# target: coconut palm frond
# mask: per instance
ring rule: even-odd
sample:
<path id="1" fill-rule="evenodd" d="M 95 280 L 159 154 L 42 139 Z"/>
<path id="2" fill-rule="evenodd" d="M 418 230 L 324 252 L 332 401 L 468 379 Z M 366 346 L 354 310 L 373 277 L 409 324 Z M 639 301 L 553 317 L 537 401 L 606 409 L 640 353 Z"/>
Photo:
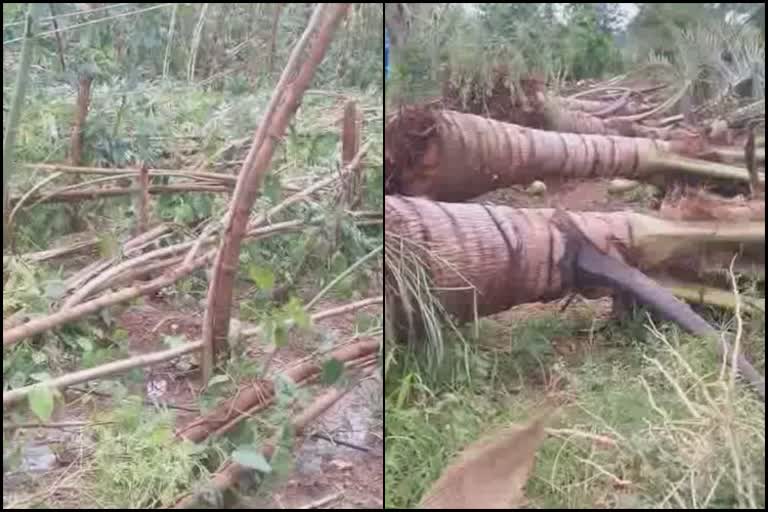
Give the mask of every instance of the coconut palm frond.
<path id="1" fill-rule="evenodd" d="M 430 248 L 387 232 L 385 239 L 385 293 L 387 324 L 394 327 L 390 332 L 396 332 L 398 336 L 405 339 L 414 351 L 425 355 L 429 369 L 433 369 L 442 362 L 445 352 L 445 342 L 444 333 L 452 331 L 460 342 L 466 342 L 458 328 L 447 313 L 437 295 L 439 290 L 435 289 L 431 276 L 431 269 L 435 265 L 453 267 L 436 252 Z"/>
<path id="2" fill-rule="evenodd" d="M 759 32 L 748 27 L 724 24 L 716 25 L 701 23 L 691 28 L 674 32 L 675 43 L 674 68 L 684 81 L 689 82 L 692 89 L 696 91 L 702 101 L 718 103 L 727 99 L 737 92 L 741 95 L 750 95 L 757 98 L 764 98 L 764 75 L 765 67 L 764 42 Z M 751 83 L 752 87 L 745 91 L 744 87 Z"/>

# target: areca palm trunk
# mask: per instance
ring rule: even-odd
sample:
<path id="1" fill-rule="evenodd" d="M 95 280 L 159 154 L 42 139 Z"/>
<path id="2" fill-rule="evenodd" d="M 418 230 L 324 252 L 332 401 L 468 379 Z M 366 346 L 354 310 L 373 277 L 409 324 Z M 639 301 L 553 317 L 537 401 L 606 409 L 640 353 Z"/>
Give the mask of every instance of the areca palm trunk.
<path id="1" fill-rule="evenodd" d="M 390 119 L 385 130 L 386 192 L 417 196 L 423 195 L 435 200 L 462 201 L 499 188 L 554 178 L 576 179 L 583 178 L 622 178 L 645 179 L 658 174 L 686 175 L 706 178 L 734 180 L 748 184 L 749 178 L 746 169 L 685 157 L 697 151 L 684 142 L 602 135 L 587 135 L 536 130 L 458 112 L 415 107 L 403 109 Z"/>
<path id="2" fill-rule="evenodd" d="M 390 273 L 399 253 L 416 252 L 426 268 L 436 295 L 447 312 L 464 321 L 502 311 L 519 304 L 560 299 L 568 293 L 574 282 L 573 271 L 567 265 L 567 235 L 553 220 L 556 209 L 520 209 L 471 203 L 440 203 L 421 198 L 387 196 L 385 200 L 385 231 L 387 235 L 387 257 Z M 765 222 L 741 222 L 725 225 L 718 222 L 686 222 L 666 220 L 630 212 L 569 212 L 568 215 L 599 251 L 648 273 L 695 278 L 704 265 L 726 266 L 735 253 L 742 252 L 745 262 L 757 267 L 764 260 Z M 607 287 L 583 290 L 589 297 L 610 293 Z"/>

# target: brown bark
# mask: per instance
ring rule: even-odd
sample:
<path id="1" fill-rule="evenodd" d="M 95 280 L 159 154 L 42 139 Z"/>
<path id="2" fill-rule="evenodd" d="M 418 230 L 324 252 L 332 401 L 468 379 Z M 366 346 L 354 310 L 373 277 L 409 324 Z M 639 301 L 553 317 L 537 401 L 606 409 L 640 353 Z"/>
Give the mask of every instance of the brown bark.
<path id="1" fill-rule="evenodd" d="M 225 218 L 225 229 L 213 269 L 213 274 L 208 293 L 208 306 L 203 322 L 204 353 L 202 359 L 204 381 L 211 377 L 215 345 L 225 343 L 228 330 L 234 280 L 237 268 L 241 241 L 245 233 L 251 208 L 256 198 L 276 145 L 285 132 L 288 123 L 298 107 L 302 96 L 310 83 L 331 42 L 334 32 L 349 8 L 349 4 L 319 4 L 303 36 L 294 49 L 257 130 L 240 174 L 229 211 Z"/>
<path id="2" fill-rule="evenodd" d="M 89 76 L 81 76 L 78 83 L 78 88 L 77 105 L 75 121 L 72 130 L 70 148 L 70 161 L 73 166 L 79 166 L 82 162 L 82 153 L 83 135 L 91 98 L 91 90 L 92 78 Z"/>
<path id="3" fill-rule="evenodd" d="M 135 235 L 139 235 L 147 230 L 149 222 L 149 211 L 150 195 L 149 188 L 150 184 L 147 164 L 142 161 L 139 171 L 140 171 L 137 180 L 139 190 L 137 194 L 136 210 L 137 216 L 137 222 Z"/>
<path id="4" fill-rule="evenodd" d="M 480 316 L 492 314 L 522 303 L 556 300 L 566 295 L 571 277 L 563 270 L 562 262 L 566 252 L 566 236 L 552 221 L 555 209 L 519 209 L 470 203 L 465 204 L 439 203 L 420 198 L 387 196 L 385 200 L 385 232 L 429 249 L 431 254 L 424 257 L 440 300 L 446 310 L 462 321 L 472 320 L 476 308 Z M 739 249 L 759 262 L 764 256 L 764 222 L 750 222 L 724 226 L 718 222 L 676 222 L 628 212 L 573 212 L 568 214 L 601 252 L 650 272 L 681 276 L 695 272 L 700 258 L 726 265 Z M 595 296 L 609 293 L 605 287 L 585 292 Z M 392 252 L 387 249 L 388 260 L 392 263 Z"/>
<path id="5" fill-rule="evenodd" d="M 106 188 L 90 188 L 78 190 L 71 190 L 56 192 L 49 194 L 35 194 L 25 199 L 33 203 L 77 202 L 85 200 L 93 200 L 107 197 L 111 197 L 141 193 L 142 189 L 138 187 L 110 187 Z M 190 183 L 188 184 L 160 185 L 152 185 L 146 190 L 150 194 L 170 194 L 192 192 L 205 192 L 228 193 L 232 189 L 228 187 L 214 184 L 210 185 Z M 22 196 L 11 197 L 11 204 L 15 205 L 20 200 Z"/>
<path id="6" fill-rule="evenodd" d="M 688 143 L 613 136 L 572 134 L 537 130 L 495 121 L 470 114 L 415 107 L 403 109 L 389 120 L 385 129 L 385 188 L 387 192 L 409 195 L 424 195 L 436 200 L 459 201 L 474 197 L 498 188 L 552 178 L 574 179 L 600 177 L 644 178 L 654 174 L 675 174 L 680 173 L 747 182 L 749 177 L 744 169 L 687 158 L 678 155 L 695 153 L 698 149 L 690 147 Z"/>

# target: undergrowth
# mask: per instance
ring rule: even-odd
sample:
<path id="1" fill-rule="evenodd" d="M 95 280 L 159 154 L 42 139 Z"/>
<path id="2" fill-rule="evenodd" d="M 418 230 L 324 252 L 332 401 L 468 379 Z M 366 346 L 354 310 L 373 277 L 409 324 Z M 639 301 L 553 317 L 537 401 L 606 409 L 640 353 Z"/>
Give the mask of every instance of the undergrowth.
<path id="1" fill-rule="evenodd" d="M 595 321 L 595 314 L 562 317 L 553 307 L 532 318 L 524 314 L 512 321 L 503 316 L 480 320 L 478 336 L 467 330 L 468 343 L 446 335 L 445 358 L 436 370 L 428 371 L 424 358 L 388 339 L 385 407 L 386 411 L 385 508 L 414 507 L 457 452 L 484 433 L 500 425 L 530 418 L 547 396 L 561 405 L 549 435 L 540 450 L 525 492 L 532 508 L 761 508 L 765 506 L 765 436 L 764 405 L 747 385 L 730 383 L 730 369 L 723 367 L 709 343 L 680 333 L 676 327 L 664 323 L 656 328 L 646 315 L 636 312 L 624 321 Z M 745 318 L 743 342 L 756 368 L 764 372 L 764 316 Z M 732 322 L 720 326 L 733 332 Z M 575 347 L 570 354 L 562 348 Z"/>

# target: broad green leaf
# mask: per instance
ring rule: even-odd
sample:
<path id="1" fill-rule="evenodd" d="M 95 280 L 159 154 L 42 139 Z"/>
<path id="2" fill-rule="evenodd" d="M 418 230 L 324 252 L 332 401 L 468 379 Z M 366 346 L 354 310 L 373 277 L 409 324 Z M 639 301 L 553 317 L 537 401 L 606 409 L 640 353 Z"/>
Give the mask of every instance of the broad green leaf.
<path id="1" fill-rule="evenodd" d="M 296 397 L 298 390 L 295 382 L 285 375 L 279 374 L 274 379 L 275 394 L 277 402 L 279 406 L 284 406 L 290 404 Z"/>
<path id="2" fill-rule="evenodd" d="M 239 448 L 232 453 L 233 461 L 246 467 L 265 473 L 270 473 L 272 469 L 269 463 L 261 452 L 252 448 Z"/>
<path id="3" fill-rule="evenodd" d="M 248 270 L 248 275 L 252 282 L 259 288 L 263 290 L 269 290 L 274 287 L 275 277 L 271 269 L 254 264 L 250 264 Z"/>
<path id="4" fill-rule="evenodd" d="M 176 207 L 175 211 L 174 220 L 176 223 L 185 224 L 193 220 L 194 216 L 194 212 L 192 206 L 185 202 L 184 202 Z"/>
<path id="5" fill-rule="evenodd" d="M 298 298 L 293 297 L 284 305 L 283 310 L 288 317 L 293 320 L 298 327 L 305 329 L 309 327 L 310 323 L 310 318 L 305 309 Z"/>
<path id="6" fill-rule="evenodd" d="M 93 341 L 86 337 L 81 336 L 77 338 L 77 344 L 86 352 L 91 352 L 94 348 L 94 346 Z"/>
<path id="7" fill-rule="evenodd" d="M 336 383 L 343 374 L 344 367 L 342 362 L 334 358 L 331 358 L 323 363 L 321 378 L 321 383 L 325 385 L 331 385 Z"/>
<path id="8" fill-rule="evenodd" d="M 345 255 L 340 252 L 336 252 L 331 260 L 330 269 L 331 273 L 336 274 L 340 274 L 349 267 L 348 261 Z"/>
<path id="9" fill-rule="evenodd" d="M 275 346 L 279 348 L 285 346 L 288 341 L 288 331 L 284 324 L 280 323 L 276 324 L 274 332 L 274 342 Z"/>
<path id="10" fill-rule="evenodd" d="M 39 385 L 34 387 L 28 396 L 30 407 L 33 413 L 42 421 L 47 422 L 51 417 L 54 407 L 54 397 L 53 390 L 47 386 Z"/>

